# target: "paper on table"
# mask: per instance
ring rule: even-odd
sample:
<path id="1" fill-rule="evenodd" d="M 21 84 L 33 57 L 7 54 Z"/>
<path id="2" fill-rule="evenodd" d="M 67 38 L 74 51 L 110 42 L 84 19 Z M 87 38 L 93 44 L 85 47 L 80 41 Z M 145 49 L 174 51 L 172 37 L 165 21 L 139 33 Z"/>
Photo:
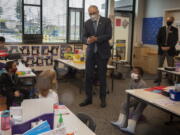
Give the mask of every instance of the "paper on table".
<path id="1" fill-rule="evenodd" d="M 65 107 L 67 106 L 61 105 L 60 106 L 59 105 L 57 109 L 54 109 L 55 116 L 56 115 L 57 115 L 61 113 L 62 115 L 66 115 L 70 114 L 69 110 Z"/>
<path id="2" fill-rule="evenodd" d="M 174 105 L 177 103 L 169 99 L 156 99 L 154 102 L 161 105 L 165 106 Z"/>
<path id="3" fill-rule="evenodd" d="M 23 122 L 24 122 L 33 118 L 41 115 L 47 113 L 53 113 L 53 105 L 54 103 L 52 99 L 27 99 L 29 100 L 24 100 L 21 105 L 22 106 Z"/>
<path id="4" fill-rule="evenodd" d="M 12 116 L 15 123 L 16 124 L 17 123 L 21 123 L 22 121 L 22 107 L 10 107 L 10 116 Z"/>

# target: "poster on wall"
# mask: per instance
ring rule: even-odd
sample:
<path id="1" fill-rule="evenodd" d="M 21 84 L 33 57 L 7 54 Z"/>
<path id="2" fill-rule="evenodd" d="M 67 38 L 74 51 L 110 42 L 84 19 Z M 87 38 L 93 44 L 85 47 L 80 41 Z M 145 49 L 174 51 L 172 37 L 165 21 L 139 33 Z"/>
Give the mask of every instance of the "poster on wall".
<path id="1" fill-rule="evenodd" d="M 44 57 L 42 56 L 38 56 L 36 60 L 36 65 L 39 66 L 44 66 Z"/>
<path id="2" fill-rule="evenodd" d="M 117 18 L 115 21 L 115 25 L 116 27 L 120 27 L 121 25 L 121 19 Z"/>
<path id="3" fill-rule="evenodd" d="M 30 55 L 30 47 L 28 46 L 23 46 L 19 48 L 23 56 L 27 56 Z"/>
<path id="4" fill-rule="evenodd" d="M 116 40 L 116 55 L 117 59 L 121 60 L 125 60 L 126 48 L 126 40 Z"/>
<path id="5" fill-rule="evenodd" d="M 79 44 L 75 45 L 74 46 L 74 53 L 77 54 L 82 52 L 83 50 L 83 45 L 81 44 L 77 45 Z"/>
<path id="6" fill-rule="evenodd" d="M 32 55 L 39 55 L 40 53 L 40 47 L 38 46 L 32 46 Z"/>
<path id="7" fill-rule="evenodd" d="M 45 60 L 46 66 L 52 66 L 53 64 L 53 57 L 51 56 L 46 56 Z"/>
<path id="8" fill-rule="evenodd" d="M 41 54 L 44 55 L 48 55 L 49 53 L 49 47 L 47 46 L 42 46 L 41 49 Z"/>
<path id="9" fill-rule="evenodd" d="M 152 18 L 144 18 L 143 21 L 143 25 L 142 38 L 143 44 L 157 45 L 155 44 L 157 44 L 157 40 L 155 39 L 157 39 L 157 35 L 160 28 L 161 26 L 162 28 L 163 18 L 161 17 L 156 17 Z"/>
<path id="10" fill-rule="evenodd" d="M 59 46 L 51 46 L 51 50 L 50 51 L 52 56 L 58 56 L 59 50 Z"/>
<path id="11" fill-rule="evenodd" d="M 28 56 L 26 60 L 26 65 L 29 67 L 33 67 L 35 62 L 35 60 L 33 56 Z"/>
<path id="12" fill-rule="evenodd" d="M 9 51 L 9 53 L 14 54 L 15 53 L 19 53 L 18 46 L 10 46 Z"/>
<path id="13" fill-rule="evenodd" d="M 130 18 L 129 16 L 125 16 L 118 15 L 114 17 L 116 18 L 115 19 L 116 23 L 115 21 L 116 24 L 114 30 L 114 44 L 115 42 L 113 49 L 113 58 L 115 58 L 117 60 L 128 60 L 129 56 L 128 54 L 130 47 L 129 40 L 130 42 L 130 35 L 129 37 L 130 33 L 128 32 L 130 32 L 129 28 L 131 24 L 130 23 Z"/>
<path id="14" fill-rule="evenodd" d="M 60 50 L 60 58 L 65 59 L 65 54 L 68 53 L 70 52 L 68 51 L 74 52 L 72 46 L 68 45 L 61 45 Z"/>

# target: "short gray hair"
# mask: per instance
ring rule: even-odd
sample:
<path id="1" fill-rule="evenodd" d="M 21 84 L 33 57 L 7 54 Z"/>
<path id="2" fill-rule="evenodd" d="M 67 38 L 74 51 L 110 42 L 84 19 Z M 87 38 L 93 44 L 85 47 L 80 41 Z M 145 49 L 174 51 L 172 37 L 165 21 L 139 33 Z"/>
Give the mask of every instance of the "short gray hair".
<path id="1" fill-rule="evenodd" d="M 99 11 L 98 7 L 95 5 L 90 5 L 88 9 L 93 8 L 94 8 Z"/>

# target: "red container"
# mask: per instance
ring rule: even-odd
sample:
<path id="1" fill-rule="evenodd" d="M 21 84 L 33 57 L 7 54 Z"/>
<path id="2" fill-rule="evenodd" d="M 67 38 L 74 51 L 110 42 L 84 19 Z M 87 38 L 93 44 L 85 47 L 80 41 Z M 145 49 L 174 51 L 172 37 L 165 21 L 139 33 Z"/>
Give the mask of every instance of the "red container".
<path id="1" fill-rule="evenodd" d="M 10 112 L 8 111 L 4 111 L 3 113 L 2 111 L 1 118 L 1 128 L 2 132 L 4 130 L 9 130 L 11 127 L 10 114 Z"/>

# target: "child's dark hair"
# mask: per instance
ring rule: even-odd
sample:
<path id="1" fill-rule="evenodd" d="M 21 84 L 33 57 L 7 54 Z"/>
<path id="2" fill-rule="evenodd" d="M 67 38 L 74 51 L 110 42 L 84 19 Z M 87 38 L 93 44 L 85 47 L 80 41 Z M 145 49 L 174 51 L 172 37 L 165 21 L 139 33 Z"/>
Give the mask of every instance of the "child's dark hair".
<path id="1" fill-rule="evenodd" d="M 140 67 L 137 66 L 133 67 L 133 69 L 137 69 L 138 70 L 140 75 L 143 76 L 144 74 L 144 70 Z"/>
<path id="2" fill-rule="evenodd" d="M 11 70 L 13 63 L 16 61 L 10 61 L 6 62 L 6 64 L 5 68 L 8 72 L 10 68 Z"/>
<path id="3" fill-rule="evenodd" d="M 0 37 L 0 42 L 5 43 L 5 38 L 1 36 Z"/>

